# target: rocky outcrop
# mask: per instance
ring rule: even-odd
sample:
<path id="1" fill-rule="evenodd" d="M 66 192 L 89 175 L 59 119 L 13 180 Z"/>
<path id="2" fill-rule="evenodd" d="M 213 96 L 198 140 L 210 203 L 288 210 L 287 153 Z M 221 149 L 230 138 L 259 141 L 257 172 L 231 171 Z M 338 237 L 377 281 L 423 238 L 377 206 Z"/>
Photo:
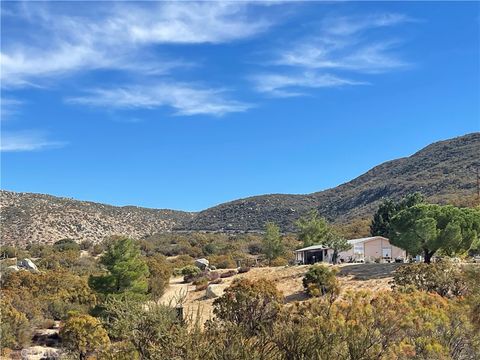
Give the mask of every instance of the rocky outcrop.
<path id="1" fill-rule="evenodd" d="M 211 285 L 209 285 L 206 290 L 206 298 L 211 299 L 215 298 L 220 297 L 224 294 L 224 290 L 225 286 L 221 285 L 213 284 Z"/>
<path id="2" fill-rule="evenodd" d="M 194 263 L 199 269 L 204 270 L 209 268 L 209 262 L 208 260 L 204 258 L 199 258 L 201 259 L 196 259 Z"/>

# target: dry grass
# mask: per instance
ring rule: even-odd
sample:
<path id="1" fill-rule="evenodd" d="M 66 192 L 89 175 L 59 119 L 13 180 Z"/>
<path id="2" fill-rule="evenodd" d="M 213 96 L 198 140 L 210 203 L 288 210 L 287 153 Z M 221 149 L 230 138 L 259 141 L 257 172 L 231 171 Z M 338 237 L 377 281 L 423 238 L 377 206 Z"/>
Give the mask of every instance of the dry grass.
<path id="1" fill-rule="evenodd" d="M 276 283 L 278 289 L 284 294 L 286 302 L 301 301 L 307 299 L 303 291 L 302 278 L 310 266 L 293 266 L 291 267 L 273 267 L 253 268 L 248 272 L 223 279 L 223 282 L 217 286 L 222 289 L 228 287 L 235 279 L 244 278 L 255 280 L 262 278 L 270 280 Z M 390 283 L 393 270 L 398 267 L 398 264 L 345 264 L 339 265 L 340 269 L 339 276 L 343 291 L 366 289 L 373 291 L 387 290 L 391 288 Z M 203 323 L 213 316 L 213 303 L 214 299 L 207 299 L 205 296 L 205 291 L 195 291 L 195 286 L 188 284 L 184 284 L 181 277 L 171 279 L 169 287 L 161 300 L 161 303 L 175 305 L 178 299 L 184 295 L 184 302 L 183 302 L 185 314 Z"/>

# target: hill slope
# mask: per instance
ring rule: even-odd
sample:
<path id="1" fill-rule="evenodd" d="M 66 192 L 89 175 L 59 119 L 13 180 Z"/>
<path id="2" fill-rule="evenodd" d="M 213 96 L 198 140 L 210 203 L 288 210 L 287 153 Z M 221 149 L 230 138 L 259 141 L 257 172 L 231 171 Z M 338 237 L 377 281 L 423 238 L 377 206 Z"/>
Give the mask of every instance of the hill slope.
<path id="1" fill-rule="evenodd" d="M 283 230 L 293 230 L 295 221 L 309 209 L 317 208 L 321 214 L 334 221 L 344 222 L 358 217 L 371 216 L 382 197 L 399 198 L 409 193 L 418 191 L 424 194 L 433 202 L 443 202 L 450 199 L 475 194 L 476 178 L 471 167 L 480 166 L 480 133 L 474 133 L 452 139 L 433 143 L 411 156 L 387 162 L 375 167 L 366 173 L 351 181 L 331 189 L 307 195 L 283 195 L 277 194 L 251 197 L 223 204 L 200 212 L 188 222 L 182 225 L 185 230 L 253 230 L 262 229 L 266 221 L 273 221 L 280 225 Z"/>
<path id="2" fill-rule="evenodd" d="M 27 193 L 17 193 L 6 191 L 1 191 L 1 216 L 2 220 L 1 239 L 2 244 L 14 243 L 22 245 L 28 243 L 50 243 L 65 238 L 69 238 L 79 241 L 87 239 L 97 242 L 110 235 L 122 234 L 138 238 L 170 229 L 177 224 L 191 218 L 194 214 L 180 211 L 150 209 L 131 206 L 118 207 L 91 202 L 80 201 L 47 195 Z"/>
<path id="3" fill-rule="evenodd" d="M 355 179 L 332 189 L 306 195 L 277 194 L 251 197 L 219 205 L 197 213 L 191 213 L 169 210 L 159 210 L 134 207 L 117 207 L 90 202 L 86 202 L 46 195 L 0 191 L 2 224 L 1 242 L 23 244 L 30 242 L 52 242 L 64 238 L 79 240 L 87 239 L 98 241 L 111 234 L 123 234 L 134 237 L 141 237 L 167 230 L 247 231 L 262 230 L 266 221 L 275 221 L 285 231 L 293 230 L 295 221 L 309 210 L 315 208 L 323 215 L 334 222 L 344 222 L 357 218 L 371 216 L 382 197 L 399 198 L 409 193 L 418 191 L 426 195 L 433 202 L 442 202 L 474 196 L 476 186 L 476 178 L 472 168 L 480 166 L 480 132 L 432 144 L 411 156 L 383 163 Z"/>

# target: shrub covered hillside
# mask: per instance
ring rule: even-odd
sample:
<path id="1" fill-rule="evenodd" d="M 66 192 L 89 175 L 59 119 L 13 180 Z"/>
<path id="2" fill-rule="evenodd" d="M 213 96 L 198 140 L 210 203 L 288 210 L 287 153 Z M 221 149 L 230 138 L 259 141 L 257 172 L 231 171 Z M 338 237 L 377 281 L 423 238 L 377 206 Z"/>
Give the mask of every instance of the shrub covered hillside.
<path id="1" fill-rule="evenodd" d="M 15 270 L 13 257 L 2 260 L 1 330 L 3 355 L 15 357 L 30 345 L 47 344 L 58 357 L 68 359 L 213 359 L 265 360 L 346 359 L 423 359 L 427 360 L 480 359 L 480 264 L 454 263 L 448 260 L 429 264 L 403 264 L 394 273 L 393 291 L 342 291 L 336 268 L 329 265 L 315 265 L 308 268 L 303 279 L 305 301 L 288 302 L 272 280 L 243 278 L 235 274 L 250 271 L 247 267 L 222 272 L 201 270 L 193 265 L 192 259 L 174 257 L 169 259 L 145 247 L 144 243 L 121 237 L 107 239 L 100 250 L 89 244 L 78 245 L 68 241 L 23 250 L 15 249 L 18 256 L 37 256 L 38 270 Z M 235 276 L 230 286 L 213 301 L 213 318 L 202 324 L 191 314 L 181 314 L 176 307 L 182 302 L 165 305 L 157 301 L 168 286 L 168 281 L 172 273 L 180 274 L 196 286 L 196 291 L 205 291 L 208 285 L 221 283 L 225 277 Z M 277 236 L 274 230 L 266 239 Z"/>
<path id="2" fill-rule="evenodd" d="M 410 156 L 384 163 L 351 181 L 331 189 L 306 195 L 277 194 L 257 196 L 226 203 L 195 213 L 167 210 L 148 209 L 132 206 L 118 207 L 39 194 L 0 192 L 2 226 L 1 239 L 3 244 L 52 243 L 65 237 L 80 241 L 87 239 L 98 242 L 107 236 L 118 234 L 138 238 L 169 230 L 195 231 L 202 230 L 226 232 L 263 231 L 268 221 L 277 224 L 282 232 L 294 231 L 297 220 L 313 209 L 331 221 L 348 228 L 353 237 L 367 236 L 369 219 L 382 199 L 386 197 L 397 199 L 417 191 L 425 195 L 431 203 L 449 203 L 459 206 L 469 206 L 477 204 L 475 170 L 479 165 L 480 132 L 464 136 L 432 144 Z"/>

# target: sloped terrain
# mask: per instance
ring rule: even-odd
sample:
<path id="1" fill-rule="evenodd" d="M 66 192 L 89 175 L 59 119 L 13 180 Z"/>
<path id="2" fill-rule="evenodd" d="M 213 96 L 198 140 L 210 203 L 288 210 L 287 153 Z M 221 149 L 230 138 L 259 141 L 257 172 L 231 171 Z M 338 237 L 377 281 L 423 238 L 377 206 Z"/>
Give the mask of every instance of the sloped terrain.
<path id="1" fill-rule="evenodd" d="M 285 231 L 295 230 L 295 221 L 308 211 L 315 208 L 329 220 L 340 223 L 371 216 L 383 197 L 399 198 L 416 191 L 423 193 L 429 201 L 442 203 L 449 202 L 461 203 L 465 199 L 474 199 L 476 191 L 476 175 L 474 171 L 480 164 L 480 133 L 474 133 L 429 145 L 411 156 L 383 163 L 355 179 L 332 189 L 306 195 L 275 194 L 252 197 L 222 204 L 197 213 L 189 213 L 180 211 L 148 209 L 130 206 L 118 207 L 51 196 L 47 195 L 1 191 L 2 243 L 25 244 L 31 242 L 50 243 L 63 238 L 70 238 L 80 241 L 86 239 L 98 241 L 111 234 L 122 234 L 138 238 L 164 231 L 262 231 L 266 221 L 274 221 Z"/>
<path id="2" fill-rule="evenodd" d="M 464 197 L 472 197 L 476 189 L 476 176 L 473 170 L 480 165 L 480 132 L 432 144 L 411 156 L 387 162 L 375 167 L 366 173 L 351 181 L 331 189 L 307 195 L 283 195 L 277 194 L 251 197 L 223 204 L 200 212 L 188 222 L 183 225 L 184 230 L 237 230 L 241 231 L 262 229 L 266 221 L 273 221 L 280 225 L 283 230 L 293 230 L 295 221 L 309 210 L 315 208 L 331 221 L 345 222 L 356 218 L 370 216 L 374 211 L 383 197 L 399 198 L 416 191 L 423 193 L 432 202 L 443 202 Z"/>
<path id="3" fill-rule="evenodd" d="M 26 193 L 17 193 L 6 191 L 1 191 L 1 243 L 5 244 L 50 243 L 65 238 L 69 238 L 79 241 L 88 239 L 97 242 L 110 235 L 121 234 L 138 238 L 170 229 L 178 223 L 192 218 L 192 213 L 178 211 L 149 209 L 131 206 L 123 207 L 118 207 L 91 202 L 80 201 L 47 195 Z"/>

